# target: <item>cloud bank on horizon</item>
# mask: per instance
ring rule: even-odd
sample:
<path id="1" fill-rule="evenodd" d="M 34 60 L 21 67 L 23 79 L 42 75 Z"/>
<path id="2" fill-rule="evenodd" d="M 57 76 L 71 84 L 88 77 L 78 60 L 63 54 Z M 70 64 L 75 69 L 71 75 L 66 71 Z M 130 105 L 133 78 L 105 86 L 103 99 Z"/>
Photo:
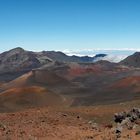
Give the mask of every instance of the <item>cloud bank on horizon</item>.
<path id="1" fill-rule="evenodd" d="M 26 49 L 24 50 L 36 52 L 49 51 L 60 51 L 66 54 L 66 55 L 73 56 L 78 56 L 82 57 L 83 56 L 87 56 L 94 57 L 95 55 L 102 54 L 106 54 L 106 56 L 104 57 L 99 57 L 95 60 L 93 61 L 95 62 L 101 60 L 106 60 L 108 61 L 117 63 L 129 56 L 136 52 L 140 52 L 140 49 L 138 48 L 112 48 L 114 49 L 110 48 L 103 49 L 101 48 L 96 48 L 92 49 L 76 49 L 72 50 L 68 49 L 62 50 L 46 50 L 48 49 L 41 50 L 35 50 L 37 49 L 28 50 Z"/>
<path id="2" fill-rule="evenodd" d="M 70 56 L 74 55 L 79 56 L 92 56 L 92 57 L 96 55 L 97 54 L 106 54 L 108 55 L 102 58 L 98 58 L 98 60 L 96 61 L 101 60 L 106 60 L 111 62 L 115 62 L 115 63 L 119 62 L 124 59 L 130 55 L 131 55 L 136 52 L 140 52 L 140 49 L 136 48 L 116 48 L 112 49 L 108 48 L 104 49 L 99 48 L 95 49 L 86 49 L 70 50 L 63 50 L 64 53 Z"/>

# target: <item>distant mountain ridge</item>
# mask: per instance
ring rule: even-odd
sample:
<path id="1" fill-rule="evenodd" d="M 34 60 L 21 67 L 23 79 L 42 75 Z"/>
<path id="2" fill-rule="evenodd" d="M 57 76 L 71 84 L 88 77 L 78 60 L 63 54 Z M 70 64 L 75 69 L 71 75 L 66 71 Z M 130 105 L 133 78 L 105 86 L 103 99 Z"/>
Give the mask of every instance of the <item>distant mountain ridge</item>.
<path id="1" fill-rule="evenodd" d="M 61 52 L 51 51 L 47 51 L 37 52 L 27 51 L 19 47 L 18 47 L 0 54 L 0 74 L 3 73 L 13 72 L 17 71 L 29 71 L 35 68 L 41 67 L 42 65 L 47 64 L 54 61 L 67 62 L 93 62 L 98 57 L 102 57 L 107 56 L 104 54 L 100 54 L 99 56 L 91 57 L 85 56 L 81 57 L 75 56 L 68 56 L 65 54 Z"/>
<path id="2" fill-rule="evenodd" d="M 110 62 L 102 58 L 106 57 L 106 54 L 97 54 L 96 56 L 92 57 L 85 56 L 81 57 L 75 56 L 69 56 L 61 52 L 50 51 L 46 51 L 38 52 L 27 51 L 21 48 L 16 48 L 9 51 L 0 54 L 0 112 L 9 111 L 14 111 L 28 108 L 32 107 L 53 106 L 81 106 L 105 104 L 119 103 L 127 101 L 131 101 L 136 99 L 140 99 L 140 70 L 134 66 L 140 67 L 138 66 L 140 58 L 139 53 L 135 53 L 134 55 L 130 56 L 120 63 L 116 63 Z"/>
<path id="3" fill-rule="evenodd" d="M 58 51 L 43 51 L 42 54 L 49 57 L 50 58 L 54 61 L 65 62 L 93 62 L 98 58 L 102 58 L 108 55 L 105 54 L 97 54 L 97 55 L 92 57 L 86 56 L 77 56 L 75 55 L 69 56 L 62 52 Z"/>
<path id="4" fill-rule="evenodd" d="M 104 59 L 108 57 L 108 55 L 106 54 L 98 54 L 92 57 L 86 56 L 75 56 L 77 55 L 70 56 L 65 54 L 65 53 L 58 51 L 48 51 L 36 52 L 24 50 L 23 48 L 18 47 L 5 52 L 4 52 L 0 54 L 0 80 L 3 81 L 9 81 L 14 79 L 21 75 L 34 69 L 39 68 L 45 65 L 50 64 L 57 61 L 58 62 L 64 62 L 71 63 L 69 62 L 84 63 L 94 63 L 103 60 L 107 60 L 109 59 Z M 140 67 L 140 52 L 139 54 L 138 52 L 131 56 L 130 56 L 119 63 L 119 64 L 129 66 Z"/>

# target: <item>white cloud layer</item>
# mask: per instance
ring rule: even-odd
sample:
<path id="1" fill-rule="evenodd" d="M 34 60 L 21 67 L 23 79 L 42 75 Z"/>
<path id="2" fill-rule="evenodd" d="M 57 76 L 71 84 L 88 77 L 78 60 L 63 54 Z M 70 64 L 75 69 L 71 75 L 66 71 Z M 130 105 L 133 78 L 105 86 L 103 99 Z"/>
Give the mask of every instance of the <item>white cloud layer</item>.
<path id="1" fill-rule="evenodd" d="M 115 63 L 119 62 L 129 56 L 127 55 L 107 55 L 107 56 L 102 59 L 102 60 L 106 60 L 111 62 L 115 62 Z"/>
<path id="2" fill-rule="evenodd" d="M 106 54 L 108 55 L 103 58 L 98 58 L 97 62 L 99 60 L 106 60 L 112 62 L 119 62 L 124 59 L 130 55 L 131 55 L 136 52 L 140 52 L 140 49 L 136 48 L 116 48 L 112 49 L 108 48 L 104 49 L 98 48 L 96 49 L 86 49 L 70 50 L 64 50 L 63 52 L 68 55 L 70 56 L 74 55 L 81 56 L 90 56 L 92 57 L 96 55 L 97 54 Z"/>
<path id="3" fill-rule="evenodd" d="M 92 49 L 75 49 L 74 51 L 69 49 L 64 50 L 62 51 L 66 53 L 75 52 L 84 52 L 97 51 L 129 51 L 136 52 L 140 52 L 140 48 L 96 48 Z"/>

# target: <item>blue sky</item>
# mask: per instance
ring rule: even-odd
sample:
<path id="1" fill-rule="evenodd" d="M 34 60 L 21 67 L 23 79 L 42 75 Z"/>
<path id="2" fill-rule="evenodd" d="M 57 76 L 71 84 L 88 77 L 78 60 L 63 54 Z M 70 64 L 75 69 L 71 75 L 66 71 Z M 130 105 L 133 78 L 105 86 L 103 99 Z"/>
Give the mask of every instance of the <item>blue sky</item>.
<path id="1" fill-rule="evenodd" d="M 0 52 L 14 48 L 19 46 L 25 49 L 30 50 L 34 50 L 38 51 L 43 50 L 64 50 L 101 49 L 129 49 L 133 48 L 140 49 L 140 0 L 0 0 Z"/>

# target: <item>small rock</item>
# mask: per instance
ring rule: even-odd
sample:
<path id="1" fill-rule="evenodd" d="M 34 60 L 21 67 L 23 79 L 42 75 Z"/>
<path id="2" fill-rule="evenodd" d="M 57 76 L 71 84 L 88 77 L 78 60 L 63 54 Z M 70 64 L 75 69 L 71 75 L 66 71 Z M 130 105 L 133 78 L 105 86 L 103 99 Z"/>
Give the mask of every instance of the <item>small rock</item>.
<path id="1" fill-rule="evenodd" d="M 106 128 L 110 128 L 109 129 L 113 128 L 113 125 L 111 124 L 107 124 L 103 126 Z"/>
<path id="2" fill-rule="evenodd" d="M 133 126 L 133 129 L 137 129 L 138 127 L 137 123 L 136 125 L 135 123 Z"/>
<path id="3" fill-rule="evenodd" d="M 67 114 L 62 114 L 63 117 L 67 117 Z"/>
<path id="4" fill-rule="evenodd" d="M 6 126 L 2 124 L 0 124 L 0 130 L 5 131 L 6 130 Z"/>
<path id="5" fill-rule="evenodd" d="M 117 133 L 121 133 L 123 129 L 122 126 L 118 125 L 116 128 L 115 132 Z"/>
<path id="6" fill-rule="evenodd" d="M 134 134 L 136 135 L 140 135 L 140 131 L 138 131 Z"/>
<path id="7" fill-rule="evenodd" d="M 81 118 L 79 117 L 81 116 L 77 116 L 77 119 Z"/>
<path id="8" fill-rule="evenodd" d="M 94 123 L 94 120 L 90 120 L 88 123 L 89 125 L 90 123 L 90 125 Z"/>
<path id="9" fill-rule="evenodd" d="M 99 128 L 97 123 L 93 123 L 92 125 L 92 129 L 97 130 L 99 129 L 97 128 Z"/>

